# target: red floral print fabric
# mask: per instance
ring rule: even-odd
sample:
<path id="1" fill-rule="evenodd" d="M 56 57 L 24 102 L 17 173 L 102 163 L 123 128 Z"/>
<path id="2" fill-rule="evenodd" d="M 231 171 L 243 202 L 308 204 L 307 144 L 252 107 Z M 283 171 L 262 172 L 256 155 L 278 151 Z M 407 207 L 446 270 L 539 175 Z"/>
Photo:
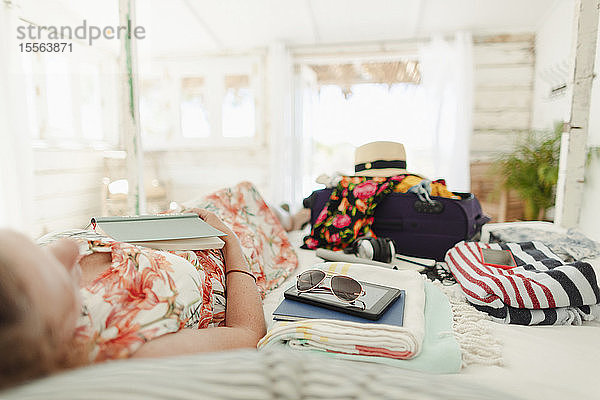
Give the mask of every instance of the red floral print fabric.
<path id="1" fill-rule="evenodd" d="M 186 203 L 186 208 L 205 208 L 213 212 L 223 220 L 235 233 L 239 237 L 243 250 L 252 272 L 257 279 L 257 284 L 263 298 L 267 293 L 281 284 L 298 265 L 298 259 L 284 229 L 276 216 L 269 207 L 255 187 L 249 182 L 243 182 L 233 187 L 223 189 L 197 200 Z"/>
<path id="2" fill-rule="evenodd" d="M 331 194 L 329 201 L 317 218 L 309 236 L 304 237 L 304 247 L 311 249 L 324 248 L 339 250 L 348 246 L 359 236 L 376 236 L 371 229 L 373 221 L 373 215 L 376 207 L 383 198 L 393 191 L 406 178 L 405 174 L 392 177 L 343 177 Z"/>
<path id="3" fill-rule="evenodd" d="M 83 308 L 76 332 L 78 339 L 91 345 L 91 359 L 95 361 L 129 357 L 146 342 L 168 333 L 176 332 L 183 328 L 199 329 L 223 324 L 225 316 L 225 294 L 224 263 L 220 250 L 164 252 L 108 240 L 87 241 L 89 252 L 103 252 L 110 251 L 112 260 L 110 267 L 80 291 L 83 299 Z"/>

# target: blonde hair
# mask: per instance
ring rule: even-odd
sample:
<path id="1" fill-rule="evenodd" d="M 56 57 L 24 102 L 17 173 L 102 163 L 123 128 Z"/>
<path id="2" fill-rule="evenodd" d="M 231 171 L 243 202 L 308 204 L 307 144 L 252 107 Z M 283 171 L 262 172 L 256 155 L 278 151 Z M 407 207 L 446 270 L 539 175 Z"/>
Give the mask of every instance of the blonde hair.
<path id="1" fill-rule="evenodd" d="M 71 368 L 89 363 L 89 359 L 86 345 L 78 344 L 75 340 L 71 341 L 61 340 L 53 329 L 49 327 L 39 310 L 34 307 L 25 284 L 11 265 L 10 261 L 0 251 L 0 355 L 0 389 L 19 384 L 27 380 L 48 375 L 54 372 Z"/>

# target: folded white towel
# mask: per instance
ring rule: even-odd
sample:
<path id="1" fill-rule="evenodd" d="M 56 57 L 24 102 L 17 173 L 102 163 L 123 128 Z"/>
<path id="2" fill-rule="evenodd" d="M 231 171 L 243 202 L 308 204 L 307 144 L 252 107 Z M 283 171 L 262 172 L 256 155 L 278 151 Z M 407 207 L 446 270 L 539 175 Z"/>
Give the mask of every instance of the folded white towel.
<path id="1" fill-rule="evenodd" d="M 424 282 L 421 275 L 413 271 L 400 271 L 368 265 L 336 262 L 316 264 L 314 268 L 321 269 L 330 274 L 342 274 L 350 276 L 358 280 L 405 290 L 406 294 L 405 299 L 403 326 L 401 326 L 319 319 L 301 320 L 293 322 L 277 322 L 259 343 L 258 348 L 265 348 L 278 343 L 285 343 L 293 348 L 312 349 L 349 354 L 377 356 L 404 359 L 410 359 L 420 352 L 425 332 L 424 310 L 425 304 Z"/>

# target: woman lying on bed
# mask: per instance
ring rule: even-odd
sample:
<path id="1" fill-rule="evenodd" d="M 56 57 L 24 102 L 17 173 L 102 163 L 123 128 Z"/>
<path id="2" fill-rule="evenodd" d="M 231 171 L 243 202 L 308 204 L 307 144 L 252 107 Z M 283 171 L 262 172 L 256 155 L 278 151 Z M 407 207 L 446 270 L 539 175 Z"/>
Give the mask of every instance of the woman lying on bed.
<path id="1" fill-rule="evenodd" d="M 214 214 L 205 210 L 194 210 L 208 223 L 227 234 L 224 249 L 173 254 L 116 242 L 97 236 L 91 231 L 79 232 L 76 239 L 60 239 L 42 248 L 18 232 L 7 230 L 0 231 L 0 356 L 0 388 L 56 371 L 101 360 L 130 357 L 157 357 L 255 346 L 265 332 L 265 323 L 259 293 L 236 234 Z"/>

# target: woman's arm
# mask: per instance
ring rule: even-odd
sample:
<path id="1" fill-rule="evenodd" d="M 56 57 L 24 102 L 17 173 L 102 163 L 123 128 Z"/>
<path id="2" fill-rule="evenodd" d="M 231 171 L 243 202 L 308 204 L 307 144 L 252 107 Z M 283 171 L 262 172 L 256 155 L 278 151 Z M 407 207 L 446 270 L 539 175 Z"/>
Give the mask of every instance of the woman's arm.
<path id="1" fill-rule="evenodd" d="M 194 329 L 184 329 L 176 333 L 165 335 L 146 343 L 135 353 L 132 357 L 156 357 L 223 350 L 246 347 L 256 347 L 257 342 L 266 334 L 266 326 L 260 297 L 254 279 L 246 274 L 233 271 L 226 275 L 226 293 L 227 297 L 225 327 L 210 328 L 198 330 Z M 250 271 L 237 236 L 214 214 L 202 209 L 189 210 L 197 213 L 201 218 L 214 227 L 226 233 L 225 242 L 223 249 L 226 272 L 236 270 Z"/>

